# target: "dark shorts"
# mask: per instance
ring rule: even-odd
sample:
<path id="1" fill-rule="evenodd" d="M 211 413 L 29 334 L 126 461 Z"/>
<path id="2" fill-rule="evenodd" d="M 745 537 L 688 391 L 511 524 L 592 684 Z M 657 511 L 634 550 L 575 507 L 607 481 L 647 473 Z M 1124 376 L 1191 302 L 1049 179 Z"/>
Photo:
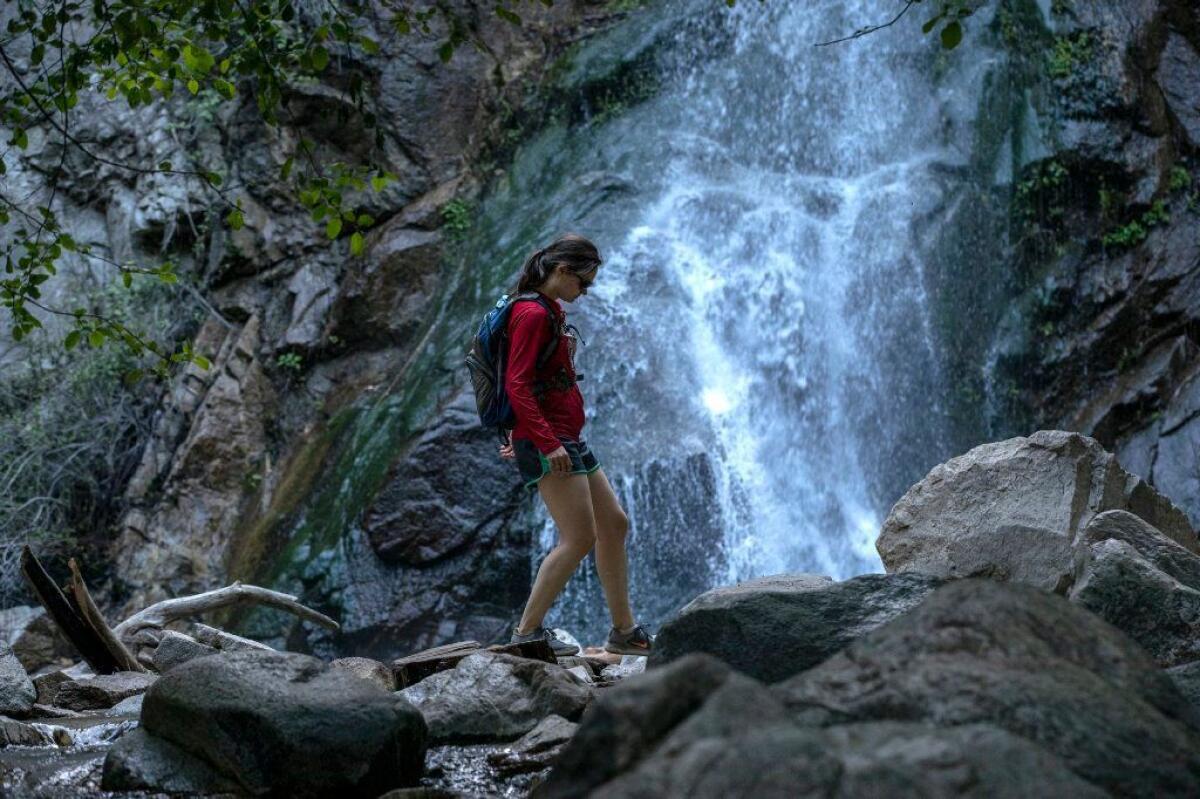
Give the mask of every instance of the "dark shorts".
<path id="1" fill-rule="evenodd" d="M 551 471 L 550 463 L 530 439 L 514 439 L 512 443 L 517 467 L 526 487 L 532 487 L 543 477 Z M 584 441 L 560 440 L 572 462 L 571 474 L 589 474 L 600 468 L 600 463 Z"/>

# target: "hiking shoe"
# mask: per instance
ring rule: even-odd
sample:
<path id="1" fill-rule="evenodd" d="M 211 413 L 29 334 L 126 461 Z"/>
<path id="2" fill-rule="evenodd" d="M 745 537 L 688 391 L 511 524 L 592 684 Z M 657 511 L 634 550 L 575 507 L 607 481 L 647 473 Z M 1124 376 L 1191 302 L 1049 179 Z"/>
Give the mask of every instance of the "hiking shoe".
<path id="1" fill-rule="evenodd" d="M 605 651 L 616 654 L 647 656 L 653 647 L 654 637 L 646 632 L 641 625 L 635 625 L 633 629 L 626 633 L 619 632 L 616 628 L 612 628 L 605 646 Z"/>
<path id="2" fill-rule="evenodd" d="M 543 627 L 538 627 L 529 633 L 520 635 L 515 628 L 509 643 L 525 643 L 541 639 L 547 640 L 555 657 L 565 657 L 579 654 L 579 647 L 559 639 L 550 629 Z"/>

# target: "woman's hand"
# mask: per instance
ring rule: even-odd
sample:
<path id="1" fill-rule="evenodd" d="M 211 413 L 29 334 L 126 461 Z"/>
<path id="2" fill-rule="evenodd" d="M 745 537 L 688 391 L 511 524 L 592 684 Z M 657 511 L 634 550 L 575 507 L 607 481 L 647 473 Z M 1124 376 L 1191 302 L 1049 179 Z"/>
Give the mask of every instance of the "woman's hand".
<path id="1" fill-rule="evenodd" d="M 563 446 L 559 446 L 557 449 L 545 456 L 549 462 L 551 467 L 551 473 L 555 474 L 566 475 L 571 473 L 572 467 L 571 459 Z"/>
<path id="2" fill-rule="evenodd" d="M 511 438 L 511 434 L 506 435 L 505 442 L 500 445 L 499 450 L 499 456 L 503 459 L 513 459 L 515 456 Z"/>

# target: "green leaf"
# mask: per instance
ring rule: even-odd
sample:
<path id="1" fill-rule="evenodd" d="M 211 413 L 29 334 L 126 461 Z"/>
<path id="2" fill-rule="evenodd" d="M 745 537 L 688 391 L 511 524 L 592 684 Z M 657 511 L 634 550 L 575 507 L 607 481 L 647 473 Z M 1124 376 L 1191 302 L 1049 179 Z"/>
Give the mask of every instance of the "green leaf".
<path id="1" fill-rule="evenodd" d="M 202 369 L 207 370 L 211 368 L 211 364 L 208 359 L 201 355 L 194 355 L 192 359 L 194 363 Z"/>
<path id="2" fill-rule="evenodd" d="M 324 48 L 319 46 L 312 49 L 310 56 L 311 56 L 314 71 L 318 72 L 323 71 L 328 64 L 329 60 L 329 52 Z"/>
<path id="3" fill-rule="evenodd" d="M 172 162 L 168 161 L 162 161 L 158 166 L 159 170 L 169 172 L 173 170 Z"/>
<path id="4" fill-rule="evenodd" d="M 132 285 L 132 280 L 133 276 L 131 271 L 122 271 L 122 280 L 124 285 L 128 290 Z"/>
<path id="5" fill-rule="evenodd" d="M 922 33 L 927 34 L 931 32 L 937 24 L 944 16 L 944 12 L 937 14 L 924 23 L 922 27 Z"/>
<path id="6" fill-rule="evenodd" d="M 961 41 L 963 37 L 963 30 L 961 24 L 956 20 L 947 24 L 941 31 L 941 41 L 943 48 L 947 50 L 954 49 Z"/>
<path id="7" fill-rule="evenodd" d="M 328 220 L 326 227 L 326 234 L 328 238 L 332 240 L 337 238 L 341 231 L 342 227 L 342 222 L 341 218 L 337 216 L 333 216 Z"/>
<path id="8" fill-rule="evenodd" d="M 63 343 L 65 349 L 69 351 L 75 348 L 81 340 L 81 333 L 77 330 L 72 330 L 65 338 Z"/>
<path id="9" fill-rule="evenodd" d="M 295 160 L 290 156 L 281 167 L 281 179 L 286 181 L 289 177 Z"/>
<path id="10" fill-rule="evenodd" d="M 233 84 L 222 79 L 215 79 L 213 82 L 214 88 L 227 99 L 231 99 L 236 95 L 236 90 Z"/>
<path id="11" fill-rule="evenodd" d="M 196 95 L 200 88 L 199 82 L 194 78 L 188 80 L 187 85 L 188 90 L 192 95 Z"/>
<path id="12" fill-rule="evenodd" d="M 355 256 L 361 255 L 364 249 L 364 238 L 360 232 L 356 232 L 351 236 L 350 245 L 351 254 Z"/>
<path id="13" fill-rule="evenodd" d="M 370 37 L 364 35 L 359 37 L 360 44 L 365 52 L 369 54 L 378 54 L 380 48 L 378 43 Z"/>
<path id="14" fill-rule="evenodd" d="M 91 347 L 97 348 L 103 345 L 105 338 L 104 333 L 98 330 L 92 330 L 88 336 L 88 341 Z"/>
<path id="15" fill-rule="evenodd" d="M 235 209 L 230 211 L 226 218 L 227 224 L 234 230 L 241 230 L 244 224 L 244 217 L 242 211 L 239 209 Z"/>
<path id="16" fill-rule="evenodd" d="M 381 192 L 388 182 L 388 178 L 381 176 L 376 176 L 371 179 L 371 186 L 375 192 Z"/>
<path id="17" fill-rule="evenodd" d="M 158 273 L 158 276 L 161 282 L 168 284 L 174 284 L 178 281 L 176 275 L 170 272 L 163 271 Z"/>
<path id="18" fill-rule="evenodd" d="M 452 42 L 447 41 L 440 46 L 438 50 L 438 55 L 442 62 L 449 62 L 453 56 L 454 50 L 454 46 Z"/>
<path id="19" fill-rule="evenodd" d="M 38 66 L 43 60 L 45 52 L 45 46 L 41 43 L 39 43 L 32 48 L 30 56 L 30 66 Z"/>
<path id="20" fill-rule="evenodd" d="M 28 138 L 25 130 L 21 129 L 17 129 L 14 133 L 12 143 L 20 149 L 25 150 L 28 145 Z"/>
<path id="21" fill-rule="evenodd" d="M 508 9 L 498 4 L 495 8 L 496 15 L 502 19 L 512 24 L 519 26 L 521 25 L 522 21 L 519 15 Z"/>

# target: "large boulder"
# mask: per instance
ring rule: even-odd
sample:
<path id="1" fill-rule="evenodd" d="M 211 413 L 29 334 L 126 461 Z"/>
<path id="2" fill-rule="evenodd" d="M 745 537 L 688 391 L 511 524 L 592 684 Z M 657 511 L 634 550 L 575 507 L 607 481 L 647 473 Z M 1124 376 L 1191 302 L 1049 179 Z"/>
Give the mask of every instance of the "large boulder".
<path id="1" fill-rule="evenodd" d="M 420 710 L 428 724 L 431 742 L 438 743 L 457 741 L 510 740 L 530 732 L 543 718 L 555 714 L 570 720 L 578 719 L 592 697 L 591 689 L 560 666 L 530 659 L 495 653 L 482 652 L 465 657 L 455 668 L 437 673 L 397 693 L 411 702 Z"/>
<path id="2" fill-rule="evenodd" d="M 946 727 L 987 723 L 1034 742 L 1058 756 L 1076 775 L 1117 795 L 1193 796 L 1200 792 L 1200 717 L 1171 681 L 1131 639 L 1099 618 L 1061 598 L 1027 586 L 966 579 L 943 587 L 914 611 L 869 634 L 819 666 L 776 686 L 797 724 L 820 726 L 902 719 Z"/>
<path id="3" fill-rule="evenodd" d="M 661 628 L 648 664 L 655 667 L 693 652 L 707 652 L 739 670 L 764 682 L 778 682 L 814 666 L 869 631 L 914 608 L 943 581 L 919 574 L 864 575 L 837 584 L 822 576 L 800 574 L 765 577 L 729 587 L 715 589 L 697 597 Z"/>
<path id="4" fill-rule="evenodd" d="M 0 640 L 8 643 L 26 671 L 31 674 L 48 665 L 68 665 L 76 655 L 74 650 L 42 607 L 16 606 L 10 608 L 0 609 Z"/>
<path id="5" fill-rule="evenodd" d="M 1128 473 L 1096 440 L 1071 432 L 1041 431 L 1031 436 L 982 445 L 935 468 L 896 503 L 883 525 L 876 545 L 888 572 L 913 571 L 951 578 L 979 576 L 1016 581 L 1064 593 L 1073 581 L 1075 548 L 1081 532 L 1096 515 L 1115 508 L 1133 513 L 1194 554 L 1200 552 L 1200 545 L 1184 513 L 1140 478 Z"/>
<path id="6" fill-rule="evenodd" d="M 360 678 L 308 656 L 290 653 L 245 651 L 192 660 L 166 673 L 146 694 L 141 717 L 143 730 L 202 760 L 248 793 L 284 796 L 375 796 L 393 788 L 414 783 L 423 772 L 426 726 L 420 714 L 409 703 Z"/>
<path id="7" fill-rule="evenodd" d="M 37 691 L 25 670 L 7 643 L 0 642 L 0 714 L 8 714 L 23 715 L 31 709 L 37 698 Z"/>
<path id="8" fill-rule="evenodd" d="M 1131 636 L 1164 668 L 1200 659 L 1200 558 L 1164 536 L 1140 518 L 1125 511 L 1108 511 L 1094 518 L 1083 532 L 1076 579 L 1069 596 L 1072 601 L 1092 611 Z"/>
<path id="9" fill-rule="evenodd" d="M 108 752 L 103 763 L 101 786 L 105 791 L 124 791 L 141 790 L 167 793 L 200 794 L 236 793 L 240 788 L 236 781 L 220 773 L 203 760 L 165 740 L 149 734 L 142 729 L 134 729 L 121 737 Z"/>

